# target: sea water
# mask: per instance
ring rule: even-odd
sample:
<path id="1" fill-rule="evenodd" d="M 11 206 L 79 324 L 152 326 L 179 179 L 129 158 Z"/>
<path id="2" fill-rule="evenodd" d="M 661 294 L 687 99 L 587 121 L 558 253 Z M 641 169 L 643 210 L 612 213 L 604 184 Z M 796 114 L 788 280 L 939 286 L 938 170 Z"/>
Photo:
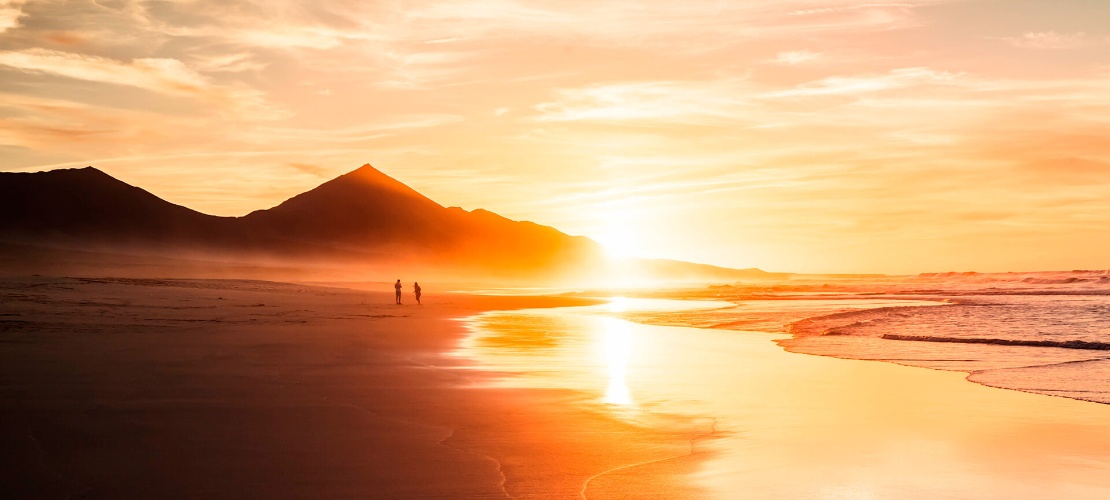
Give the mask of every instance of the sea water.
<path id="1" fill-rule="evenodd" d="M 968 280 L 950 277 L 930 280 L 929 296 L 946 304 L 942 307 L 892 307 L 831 315 L 794 322 L 789 328 L 796 338 L 780 342 L 790 350 L 848 358 L 881 360 L 939 369 L 968 372 L 970 381 L 992 386 L 1110 404 L 1110 288 L 1105 275 L 1082 271 L 1073 273 L 1040 273 L 1036 276 Z"/>

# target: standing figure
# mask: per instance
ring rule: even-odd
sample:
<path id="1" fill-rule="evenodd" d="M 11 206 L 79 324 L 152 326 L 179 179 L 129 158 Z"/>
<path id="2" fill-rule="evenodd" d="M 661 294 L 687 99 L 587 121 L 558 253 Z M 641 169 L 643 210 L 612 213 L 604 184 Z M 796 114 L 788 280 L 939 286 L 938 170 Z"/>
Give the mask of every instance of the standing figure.
<path id="1" fill-rule="evenodd" d="M 415 298 L 419 306 L 421 303 L 421 288 L 418 283 L 419 282 L 414 282 L 414 292 Z"/>
<path id="2" fill-rule="evenodd" d="M 402 284 L 399 278 L 394 285 L 395 289 L 395 304 L 401 304 L 402 288 Z"/>

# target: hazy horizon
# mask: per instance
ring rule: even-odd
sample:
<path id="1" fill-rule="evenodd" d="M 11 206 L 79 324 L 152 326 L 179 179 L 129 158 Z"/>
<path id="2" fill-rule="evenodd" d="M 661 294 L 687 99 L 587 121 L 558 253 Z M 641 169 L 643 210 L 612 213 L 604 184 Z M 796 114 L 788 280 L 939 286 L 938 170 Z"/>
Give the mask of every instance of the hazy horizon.
<path id="1" fill-rule="evenodd" d="M 965 269 L 923 270 L 911 273 L 887 273 L 797 272 L 789 269 L 723 268 L 718 271 L 764 271 L 760 274 L 728 276 L 712 269 L 713 264 L 662 258 L 652 258 L 606 253 L 600 262 L 574 259 L 540 265 L 509 265 L 503 261 L 488 262 L 487 258 L 460 249 L 449 251 L 450 259 L 445 262 L 442 255 L 436 257 L 433 247 L 411 246 L 398 241 L 367 249 L 367 254 L 311 255 L 286 254 L 274 247 L 268 253 L 263 247 L 237 246 L 220 241 L 223 226 L 213 227 L 212 241 L 183 239 L 177 242 L 160 240 L 159 234 L 174 234 L 173 225 L 164 225 L 159 232 L 143 236 L 152 239 L 143 244 L 139 240 L 114 242 L 106 237 L 112 234 L 111 226 L 117 223 L 127 225 L 135 222 L 121 219 L 101 228 L 105 233 L 69 234 L 70 240 L 54 240 L 44 234 L 38 236 L 9 234 L 6 243 L 18 245 L 6 250 L 17 267 L 53 274 L 79 272 L 104 265 L 123 276 L 146 276 L 150 273 L 177 273 L 182 277 L 193 276 L 256 277 L 281 280 L 339 281 L 362 282 L 376 274 L 389 275 L 395 272 L 421 275 L 425 281 L 479 283 L 483 286 L 517 286 L 526 284 L 562 287 L 571 286 L 594 288 L 638 288 L 698 283 L 715 284 L 751 281 L 781 282 L 808 276 L 832 279 L 860 276 L 886 276 L 894 278 L 905 276 L 964 275 L 1003 273 L 1022 275 L 1047 275 L 1057 273 L 1088 273 L 1097 271 L 1078 269 L 1016 269 L 990 272 Z M 305 217 L 322 208 L 306 201 L 306 196 L 319 201 L 340 202 L 328 210 L 333 211 L 352 200 L 357 204 L 345 207 L 358 222 L 365 214 L 361 203 L 349 198 L 345 201 L 336 197 L 334 182 L 347 184 L 369 182 L 363 195 L 372 199 L 379 196 L 376 185 L 381 183 L 424 203 L 430 201 L 398 181 L 385 176 L 368 164 L 282 202 L 277 206 L 251 210 L 250 217 L 213 215 L 217 219 L 229 222 L 248 219 L 281 207 L 291 203 L 301 208 L 293 210 Z M 100 192 L 105 178 L 94 166 L 62 170 L 71 183 L 79 179 L 99 179 L 100 188 L 88 190 L 89 199 L 108 203 L 107 192 Z M 481 239 L 491 238 L 504 239 L 507 234 L 491 233 L 480 236 L 493 228 L 478 230 L 460 218 L 456 231 L 459 235 L 472 234 Z M 485 209 L 458 212 L 459 208 L 439 205 L 437 209 L 456 216 L 470 212 L 483 219 L 502 220 L 510 224 L 498 232 L 515 226 L 515 221 L 502 219 L 495 213 L 480 214 Z M 493 275 L 474 274 L 483 264 L 501 268 Z M 70 231 L 61 227 L 50 229 L 55 221 L 39 221 L 47 231 Z M 150 204 L 128 207 L 140 211 L 164 209 Z M 396 230 L 375 226 L 379 239 Z M 125 264 L 127 254 L 142 259 L 143 264 Z M 310 225 L 317 227 L 334 226 L 338 221 L 318 221 Z M 334 237 L 346 234 L 352 238 L 365 229 L 351 232 L 341 229 Z M 100 214 L 110 220 L 121 214 L 117 210 Z M 34 267 L 36 260 L 53 263 L 44 268 Z M 53 193 L 39 192 L 40 197 L 61 196 L 62 192 Z M 253 234 L 257 230 L 242 226 L 237 231 Z M 27 243 L 31 250 L 31 254 L 17 248 Z M 180 204 L 200 216 L 212 216 Z M 404 217 L 426 217 L 417 211 Z M 298 233 L 290 227 L 286 227 L 289 237 Z M 316 243 L 325 244 L 330 240 L 325 237 Z M 187 233 L 194 233 L 197 228 L 187 228 Z M 420 230 L 412 233 L 419 238 Z M 580 235 L 568 235 L 572 240 Z"/>

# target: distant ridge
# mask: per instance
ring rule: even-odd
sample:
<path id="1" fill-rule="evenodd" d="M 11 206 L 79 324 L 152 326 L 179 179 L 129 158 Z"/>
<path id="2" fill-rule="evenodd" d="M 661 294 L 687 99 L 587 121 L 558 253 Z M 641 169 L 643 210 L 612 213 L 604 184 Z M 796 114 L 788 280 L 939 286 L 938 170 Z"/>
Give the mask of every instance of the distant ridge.
<path id="1" fill-rule="evenodd" d="M 368 164 L 268 209 L 254 211 L 242 217 L 217 217 L 176 205 L 91 167 L 32 173 L 0 173 L 0 208 L 6 215 L 0 222 L 0 239 L 9 249 L 52 248 L 41 255 L 58 255 L 58 249 L 68 248 L 87 258 L 90 252 L 197 259 L 205 261 L 276 262 L 285 267 L 329 265 L 340 273 L 356 273 L 364 267 L 430 270 L 458 277 L 469 276 L 498 279 L 540 279 L 571 275 L 605 277 L 613 268 L 599 244 L 587 238 L 567 235 L 553 228 L 529 222 L 514 221 L 488 211 L 444 207 Z M 629 259 L 622 265 L 642 276 L 673 281 L 723 281 L 782 277 L 755 269 L 739 270 L 667 260 Z M 21 256 L 7 256 L 18 267 Z"/>

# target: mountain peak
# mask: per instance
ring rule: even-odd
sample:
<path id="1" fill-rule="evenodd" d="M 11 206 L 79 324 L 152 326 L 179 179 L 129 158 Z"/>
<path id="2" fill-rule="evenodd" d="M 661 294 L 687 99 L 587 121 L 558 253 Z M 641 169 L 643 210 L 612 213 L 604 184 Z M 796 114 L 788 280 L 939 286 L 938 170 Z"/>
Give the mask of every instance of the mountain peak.
<path id="1" fill-rule="evenodd" d="M 92 183 L 84 186 L 87 189 L 105 188 L 114 189 L 138 189 L 92 166 L 78 168 L 70 168 L 36 172 L 0 172 L 5 184 L 10 182 L 27 184 L 23 188 L 30 189 L 42 185 L 66 185 L 68 189 L 80 190 L 80 183 Z"/>
<path id="2" fill-rule="evenodd" d="M 335 184 L 346 185 L 363 189 L 383 190 L 390 191 L 403 196 L 427 200 L 425 196 L 401 182 L 389 176 L 367 163 L 357 169 L 342 175 L 326 183 L 321 187 Z"/>
<path id="3" fill-rule="evenodd" d="M 326 182 L 311 190 L 293 197 L 270 209 L 256 211 L 244 217 L 269 234 L 299 234 L 301 239 L 311 241 L 341 242 L 352 245 L 364 246 L 372 242 L 398 241 L 410 238 L 409 233 L 417 233 L 419 228 L 427 226 L 443 218 L 439 211 L 446 209 L 399 181 L 366 164 L 359 168 Z"/>
<path id="4" fill-rule="evenodd" d="M 389 177 L 368 163 L 366 163 L 360 167 L 345 174 L 345 176 L 352 176 L 369 178 L 380 177 Z"/>
<path id="5" fill-rule="evenodd" d="M 57 169 L 49 172 L 70 173 L 93 174 L 109 175 L 93 166 L 87 166 L 85 167 L 78 167 L 62 169 Z"/>
<path id="6" fill-rule="evenodd" d="M 63 183 L 74 182 L 92 183 L 87 188 L 112 186 L 119 189 L 124 187 L 138 189 L 120 180 L 115 178 L 103 171 L 91 166 L 77 168 L 57 169 L 52 171 L 7 173 L 7 175 L 21 176 L 27 180 L 36 179 L 30 182 L 59 182 Z"/>
<path id="7" fill-rule="evenodd" d="M 369 163 L 365 163 L 365 164 L 354 170 L 349 173 L 367 172 L 378 173 L 382 173 L 374 167 Z"/>
<path id="8" fill-rule="evenodd" d="M 75 176 L 84 176 L 88 175 L 103 176 L 111 177 L 104 172 L 92 166 L 85 167 L 65 168 L 46 171 L 32 172 L 3 172 L 9 175 L 28 175 L 40 177 Z"/>
<path id="9" fill-rule="evenodd" d="M 354 179 L 358 179 L 366 181 L 385 182 L 391 181 L 394 182 L 400 182 L 385 174 L 368 163 L 356 169 L 340 176 L 341 177 L 349 177 Z"/>

